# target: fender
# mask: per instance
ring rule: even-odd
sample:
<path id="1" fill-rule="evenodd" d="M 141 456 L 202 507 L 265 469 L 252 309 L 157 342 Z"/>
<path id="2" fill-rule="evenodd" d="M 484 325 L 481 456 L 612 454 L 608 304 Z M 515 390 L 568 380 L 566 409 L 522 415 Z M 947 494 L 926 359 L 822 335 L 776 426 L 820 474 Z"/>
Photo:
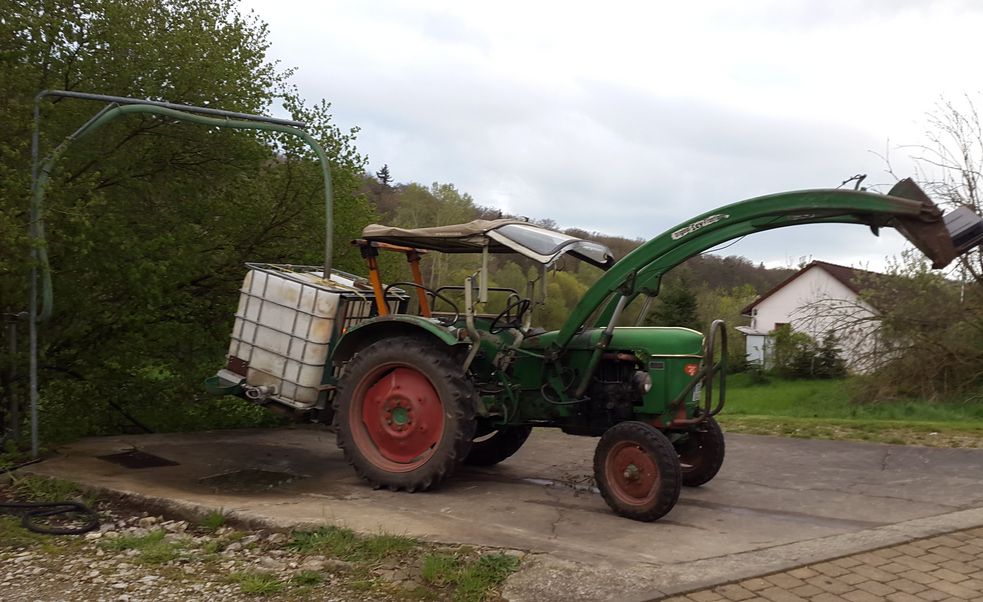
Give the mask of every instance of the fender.
<path id="1" fill-rule="evenodd" d="M 460 340 L 458 333 L 460 329 L 440 325 L 429 319 L 415 315 L 396 314 L 374 318 L 358 324 L 343 335 L 331 353 L 331 361 L 325 366 L 330 372 L 331 364 L 339 365 L 349 360 L 359 350 L 381 339 L 410 334 L 419 334 L 449 346 L 460 346 L 465 349 L 470 343 Z"/>

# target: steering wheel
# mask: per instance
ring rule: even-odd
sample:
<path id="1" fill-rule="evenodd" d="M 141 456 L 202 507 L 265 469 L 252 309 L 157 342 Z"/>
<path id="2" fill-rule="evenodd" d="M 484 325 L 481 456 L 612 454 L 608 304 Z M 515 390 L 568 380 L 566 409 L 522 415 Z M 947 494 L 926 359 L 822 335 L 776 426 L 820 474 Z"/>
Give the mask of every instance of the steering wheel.
<path id="1" fill-rule="evenodd" d="M 507 329 L 514 328 L 520 328 L 522 324 L 522 318 L 532 305 L 530 299 L 516 299 L 508 304 L 503 311 L 496 316 L 489 326 L 488 332 L 492 334 L 498 334 Z"/>
<path id="2" fill-rule="evenodd" d="M 441 316 L 432 318 L 444 326 L 452 326 L 460 319 L 460 311 L 451 299 L 422 285 L 412 282 L 395 282 L 386 286 L 383 291 L 383 295 L 387 300 L 390 289 L 397 286 L 402 287 L 410 287 L 420 289 L 435 300 L 439 299 L 449 305 L 453 312 L 453 316 Z M 431 303 L 431 310 L 434 304 Z"/>

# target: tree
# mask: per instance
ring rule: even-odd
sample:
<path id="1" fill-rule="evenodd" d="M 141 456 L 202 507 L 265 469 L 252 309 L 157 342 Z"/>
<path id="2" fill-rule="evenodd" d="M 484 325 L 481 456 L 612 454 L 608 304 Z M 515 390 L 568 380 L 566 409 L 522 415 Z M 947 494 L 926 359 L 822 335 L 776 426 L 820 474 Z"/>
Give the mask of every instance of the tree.
<path id="1" fill-rule="evenodd" d="M 817 350 L 814 370 L 813 375 L 818 378 L 840 378 L 846 375 L 846 365 L 841 355 L 839 341 L 834 332 L 831 331 L 826 334 Z"/>
<path id="2" fill-rule="evenodd" d="M 930 269 L 924 261 L 913 253 L 907 253 L 889 268 L 890 286 L 868 287 L 862 296 L 879 310 L 878 340 L 881 357 L 877 370 L 866 381 L 866 387 L 860 391 L 864 399 L 915 397 L 926 399 L 941 399 L 970 395 L 983 384 L 983 287 L 977 285 L 963 286 Z"/>
<path id="3" fill-rule="evenodd" d="M 470 221 L 476 218 L 476 209 L 473 199 L 469 194 L 460 192 L 451 184 L 441 184 L 435 181 L 429 188 L 413 183 L 401 187 L 399 204 L 394 217 L 395 225 L 410 228 L 415 228 L 446 225 Z M 462 281 L 450 281 L 449 274 L 464 267 L 472 273 L 475 269 L 473 256 L 453 257 L 447 254 L 433 253 L 427 255 L 422 263 L 425 282 L 431 287 L 437 287 L 441 285 L 460 285 Z"/>
<path id="4" fill-rule="evenodd" d="M 788 378 L 807 378 L 813 375 L 815 364 L 815 344 L 812 338 L 804 333 L 794 331 L 787 323 L 776 328 L 772 336 L 772 347 L 771 370 L 780 376 Z"/>
<path id="5" fill-rule="evenodd" d="M 201 393 L 200 380 L 222 363 L 246 261 L 319 264 L 323 253 L 323 205 L 320 171 L 307 148 L 291 137 L 213 129 L 151 117 L 129 117 L 105 126 L 96 139 L 70 145 L 48 191 L 46 219 L 54 286 L 55 316 L 41 329 L 42 434 L 47 440 L 117 431 L 126 420 L 108 407 L 114 405 L 156 430 L 231 425 L 255 420 L 262 413 L 248 406 L 215 402 Z M 374 218 L 371 208 L 356 192 L 365 161 L 354 149 L 355 129 L 344 133 L 332 124 L 328 103 L 305 106 L 283 72 L 267 59 L 267 26 L 253 16 L 239 14 L 234 0 L 136 0 L 124 3 L 101 0 L 50 0 L 28 3 L 6 1 L 0 13 L 0 82 L 5 92 L 0 119 L 0 309 L 18 311 L 27 304 L 28 245 L 26 240 L 33 96 L 42 88 L 63 88 L 210 106 L 251 113 L 268 113 L 276 97 L 299 119 L 306 120 L 331 157 L 335 194 L 335 255 L 338 268 L 353 270 L 358 259 L 345 240 Z M 43 105 L 42 153 L 50 150 L 100 108 L 97 103 L 63 100 Z"/>
<path id="6" fill-rule="evenodd" d="M 663 286 L 651 309 L 646 321 L 648 325 L 659 326 L 679 326 L 698 330 L 702 330 L 697 313 L 698 304 L 696 295 L 687 285 L 684 278 L 678 278 Z"/>
<path id="7" fill-rule="evenodd" d="M 545 283 L 547 290 L 545 305 L 534 309 L 536 318 L 536 324 L 547 329 L 557 329 L 563 324 L 579 301 L 587 291 L 587 287 L 580 283 L 575 277 L 565 272 L 549 272 Z M 534 267 L 529 269 L 528 278 L 534 280 L 540 277 L 540 272 Z M 544 283 L 536 282 L 537 289 Z"/>
<path id="8" fill-rule="evenodd" d="M 836 331 L 840 339 L 860 331 L 876 332 L 877 346 L 871 346 L 875 369 L 864 381 L 857 395 L 862 401 L 896 397 L 943 398 L 962 398 L 977 394 L 983 386 L 983 251 L 978 248 L 959 258 L 955 269 L 946 274 L 931 272 L 920 257 L 906 252 L 889 270 L 890 286 L 869 286 L 862 297 L 864 302 L 877 308 L 878 316 L 865 315 L 858 311 Z M 983 130 L 975 98 L 968 94 L 957 100 L 942 99 L 927 117 L 924 144 L 904 147 L 913 154 L 918 180 L 932 198 L 944 208 L 969 207 L 978 214 L 983 213 L 983 199 L 979 190 L 983 181 Z M 893 175 L 890 158 L 885 156 L 888 170 Z M 876 320 L 876 328 L 868 327 Z"/>
<path id="9" fill-rule="evenodd" d="M 983 196 L 980 189 L 983 184 L 983 127 L 976 103 L 967 93 L 959 102 L 942 98 L 927 118 L 926 143 L 915 146 L 914 160 L 918 173 L 918 178 L 932 198 L 946 208 L 968 207 L 978 214 L 983 214 Z M 967 275 L 979 286 L 983 286 L 983 250 L 978 248 L 960 258 L 960 264 Z"/>
<path id="10" fill-rule="evenodd" d="M 739 372 L 748 369 L 748 358 L 743 334 L 736 330 L 737 326 L 744 324 L 746 320 L 740 311 L 757 298 L 758 294 L 754 287 L 749 284 L 731 288 L 713 288 L 705 287 L 697 291 L 698 309 L 698 321 L 704 330 L 716 319 L 723 319 L 728 328 L 729 351 L 728 362 L 728 370 L 732 372 Z"/>
<path id="11" fill-rule="evenodd" d="M 388 164 L 384 164 L 382 168 L 376 172 L 376 176 L 383 188 L 388 189 L 390 186 L 392 180 L 388 166 Z"/>
<path id="12" fill-rule="evenodd" d="M 847 344 L 851 350 L 851 368 L 866 374 L 856 392 L 858 401 L 873 401 L 896 398 L 938 399 L 971 395 L 983 382 L 983 291 L 977 286 L 964 287 L 931 269 L 919 253 L 909 250 L 890 264 L 886 274 L 861 274 L 855 282 L 861 292 L 857 300 L 827 299 L 809 304 L 801 310 L 801 324 L 813 331 L 821 324 L 836 336 L 836 345 Z"/>

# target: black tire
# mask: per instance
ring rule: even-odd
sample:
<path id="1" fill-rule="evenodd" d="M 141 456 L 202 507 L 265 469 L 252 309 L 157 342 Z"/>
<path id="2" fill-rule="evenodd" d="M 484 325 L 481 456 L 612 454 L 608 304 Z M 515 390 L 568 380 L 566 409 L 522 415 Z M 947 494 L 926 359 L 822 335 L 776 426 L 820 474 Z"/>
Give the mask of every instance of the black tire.
<path id="1" fill-rule="evenodd" d="M 346 459 L 360 477 L 376 488 L 411 491 L 426 490 L 448 479 L 470 450 L 475 430 L 475 396 L 472 384 L 448 348 L 419 337 L 399 336 L 378 341 L 359 351 L 346 366 L 333 399 L 338 426 L 337 441 Z M 415 454 L 410 458 L 395 456 Z"/>
<path id="2" fill-rule="evenodd" d="M 671 510 L 679 498 L 681 486 L 681 474 L 678 455 L 667 437 L 655 427 L 643 422 L 629 421 L 620 423 L 608 429 L 602 436 L 595 451 L 594 460 L 594 473 L 601 495 L 615 513 L 636 520 L 649 522 L 659 519 Z"/>
<path id="3" fill-rule="evenodd" d="M 708 482 L 714 478 L 722 466 L 725 454 L 725 445 L 723 432 L 713 417 L 709 417 L 706 421 L 698 425 L 694 431 L 690 431 L 685 439 L 679 442 L 676 449 L 680 459 L 682 474 L 682 484 L 691 487 L 698 487 Z"/>
<path id="4" fill-rule="evenodd" d="M 476 466 L 491 466 L 501 462 L 515 454 L 521 447 L 530 435 L 532 428 L 528 426 L 507 426 L 494 431 L 487 437 L 474 440 L 470 451 L 464 461 L 465 464 Z"/>

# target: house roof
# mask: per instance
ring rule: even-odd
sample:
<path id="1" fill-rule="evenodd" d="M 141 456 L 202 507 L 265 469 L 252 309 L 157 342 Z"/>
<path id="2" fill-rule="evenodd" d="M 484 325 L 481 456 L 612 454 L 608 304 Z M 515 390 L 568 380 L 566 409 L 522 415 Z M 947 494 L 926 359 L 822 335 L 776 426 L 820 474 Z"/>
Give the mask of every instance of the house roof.
<path id="1" fill-rule="evenodd" d="M 768 336 L 769 333 L 757 331 L 748 326 L 736 326 L 735 330 L 749 336 Z"/>
<path id="2" fill-rule="evenodd" d="M 873 283 L 885 279 L 886 275 L 869 271 L 840 265 L 822 261 L 814 260 L 803 268 L 760 296 L 740 311 L 742 315 L 750 316 L 752 309 L 802 275 L 811 269 L 820 268 L 853 292 L 859 295 L 862 289 L 870 288 Z"/>

